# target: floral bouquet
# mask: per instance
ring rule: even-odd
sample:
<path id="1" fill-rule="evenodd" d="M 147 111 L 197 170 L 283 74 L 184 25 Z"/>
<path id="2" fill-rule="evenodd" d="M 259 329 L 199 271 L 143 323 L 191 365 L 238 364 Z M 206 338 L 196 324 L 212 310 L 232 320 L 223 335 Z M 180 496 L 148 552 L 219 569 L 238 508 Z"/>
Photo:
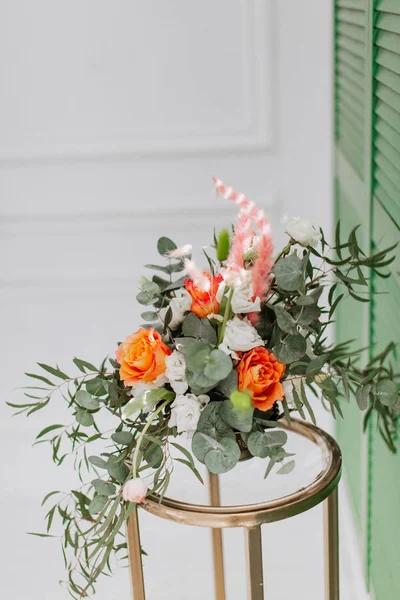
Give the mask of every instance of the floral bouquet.
<path id="1" fill-rule="evenodd" d="M 43 501 L 58 500 L 47 513 L 47 533 L 35 535 L 49 536 L 55 516 L 61 519 L 63 530 L 62 543 L 65 565 L 69 571 L 68 588 L 73 598 L 87 597 L 100 574 L 110 568 L 110 554 L 126 550 L 123 525 L 133 510 L 149 494 L 163 500 L 176 459 L 185 465 L 202 481 L 195 461 L 202 462 L 211 473 L 221 474 L 233 469 L 244 454 L 265 460 L 265 477 L 274 469 L 280 474 L 290 473 L 295 466 L 294 456 L 286 451 L 287 434 L 280 425 L 282 418 L 289 424 L 294 411 L 316 423 L 309 392 L 336 417 L 343 401 L 356 401 L 368 420 L 374 412 L 378 415 L 379 428 L 390 449 L 394 451 L 395 426 L 400 407 L 397 384 L 389 362 L 395 345 L 391 344 L 362 368 L 357 362 L 360 352 L 349 347 L 352 340 L 334 345 L 327 340 L 327 329 L 339 304 L 346 295 L 361 302 L 368 302 L 368 271 L 382 277 L 390 274 L 382 271 L 393 261 L 393 246 L 368 257 L 358 245 L 356 227 L 344 241 L 338 223 L 334 248 L 329 247 L 321 230 L 317 230 L 310 222 L 296 218 L 286 220 L 287 246 L 274 254 L 271 228 L 262 210 L 244 196 L 214 179 L 217 195 L 236 203 L 239 209 L 235 229 L 214 234 L 214 243 L 206 253 L 207 269 L 200 269 L 191 258 L 192 246 L 178 247 L 165 236 L 157 242 L 163 265 L 144 265 L 158 274 L 141 280 L 137 301 L 145 307 L 142 317 L 144 324 L 117 346 L 115 358 L 105 360 L 99 368 L 81 359 L 73 359 L 80 374 L 70 376 L 56 367 L 39 363 L 42 374 L 26 374 L 40 384 L 26 394 L 35 401 L 13 406 L 29 415 L 47 406 L 56 393 L 61 394 L 75 418 L 72 425 L 51 424 L 38 434 L 37 441 L 51 444 L 53 461 L 59 466 L 72 453 L 82 486 L 67 493 L 50 492 Z M 180 437 L 190 438 L 191 453 Z M 97 453 L 87 450 L 91 444 Z"/>

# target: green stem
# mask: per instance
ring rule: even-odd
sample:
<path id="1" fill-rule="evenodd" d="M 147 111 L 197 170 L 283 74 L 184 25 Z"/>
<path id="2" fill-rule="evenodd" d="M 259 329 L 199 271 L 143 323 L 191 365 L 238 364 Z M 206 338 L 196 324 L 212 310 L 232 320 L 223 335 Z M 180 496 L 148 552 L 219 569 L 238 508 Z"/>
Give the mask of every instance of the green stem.
<path id="1" fill-rule="evenodd" d="M 227 323 L 231 307 L 231 301 L 233 296 L 234 290 L 235 289 L 231 288 L 228 295 L 227 302 L 225 307 L 224 316 L 219 336 L 219 340 L 218 342 L 220 345 L 223 341 L 225 333 Z"/>
<path id="2" fill-rule="evenodd" d="M 133 457 L 132 472 L 134 478 L 137 477 L 138 461 L 139 454 L 142 441 L 151 424 L 162 410 L 171 402 L 171 399 L 167 399 L 154 411 L 147 422 L 138 438 L 136 445 L 135 450 Z"/>

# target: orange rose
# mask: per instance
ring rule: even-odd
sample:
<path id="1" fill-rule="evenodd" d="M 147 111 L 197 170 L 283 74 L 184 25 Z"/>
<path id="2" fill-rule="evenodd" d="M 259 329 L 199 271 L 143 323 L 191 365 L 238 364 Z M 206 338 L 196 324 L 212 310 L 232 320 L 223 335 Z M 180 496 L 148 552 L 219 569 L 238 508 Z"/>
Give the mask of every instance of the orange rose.
<path id="1" fill-rule="evenodd" d="M 117 347 L 116 354 L 116 358 L 120 365 L 120 378 L 124 381 L 126 386 L 132 386 L 140 381 L 147 382 L 152 382 L 166 370 L 165 358 L 173 352 L 162 341 L 160 334 L 152 329 L 145 329 L 141 328 L 138 332 L 128 336 L 126 340 Z"/>
<path id="2" fill-rule="evenodd" d="M 202 273 L 209 283 L 209 288 L 205 291 L 196 286 L 191 279 L 186 279 L 184 283 L 185 287 L 192 299 L 191 312 L 195 313 L 198 317 L 203 318 L 212 313 L 218 314 L 220 304 L 216 298 L 219 285 L 223 279 L 221 273 L 217 276 L 213 276 L 206 272 Z"/>
<path id="3" fill-rule="evenodd" d="M 237 367 L 239 390 L 249 393 L 252 400 L 252 405 L 262 411 L 266 411 L 272 408 L 275 402 L 282 399 L 284 395 L 284 388 L 280 381 L 285 372 L 286 365 L 278 361 L 274 354 L 263 347 L 257 347 L 243 355 Z"/>

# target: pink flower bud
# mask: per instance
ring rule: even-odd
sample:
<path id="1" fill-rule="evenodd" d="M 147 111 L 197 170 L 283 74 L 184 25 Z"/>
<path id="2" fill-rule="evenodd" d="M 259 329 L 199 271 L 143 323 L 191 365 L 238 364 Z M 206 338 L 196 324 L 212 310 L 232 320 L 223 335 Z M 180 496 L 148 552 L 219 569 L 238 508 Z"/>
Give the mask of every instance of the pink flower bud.
<path id="1" fill-rule="evenodd" d="M 143 479 L 139 478 L 133 478 L 125 483 L 122 493 L 123 500 L 129 502 L 142 503 L 146 496 L 148 488 L 146 484 Z"/>

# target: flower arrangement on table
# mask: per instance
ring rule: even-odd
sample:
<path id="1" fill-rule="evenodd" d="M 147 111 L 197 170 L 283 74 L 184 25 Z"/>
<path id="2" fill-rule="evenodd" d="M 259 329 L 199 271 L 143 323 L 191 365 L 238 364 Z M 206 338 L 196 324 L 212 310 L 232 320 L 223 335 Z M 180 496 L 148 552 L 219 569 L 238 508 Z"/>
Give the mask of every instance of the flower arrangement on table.
<path id="1" fill-rule="evenodd" d="M 73 359 L 80 374 L 71 376 L 54 367 L 39 363 L 43 373 L 27 375 L 40 383 L 26 394 L 35 401 L 13 406 L 29 415 L 47 406 L 56 392 L 61 393 L 74 417 L 73 425 L 51 424 L 38 434 L 37 441 L 51 444 L 53 460 L 59 466 L 71 452 L 83 486 L 68 493 L 49 492 L 44 503 L 57 496 L 57 501 L 47 513 L 47 534 L 36 534 L 48 536 L 55 517 L 60 517 L 64 531 L 62 541 L 65 564 L 69 571 L 68 588 L 73 598 L 88 596 L 99 575 L 110 567 L 110 555 L 127 549 L 122 534 L 124 522 L 148 493 L 164 498 L 175 460 L 182 462 L 202 481 L 195 458 L 212 473 L 221 474 L 235 468 L 243 451 L 265 460 L 265 477 L 275 468 L 279 474 L 289 473 L 295 466 L 294 457 L 286 450 L 287 434 L 279 425 L 283 417 L 289 424 L 293 410 L 316 422 L 307 389 L 335 415 L 342 415 L 341 402 L 354 398 L 366 415 L 366 422 L 377 412 L 383 437 L 394 452 L 395 426 L 400 407 L 396 381 L 390 366 L 393 343 L 362 368 L 356 363 L 360 353 L 351 349 L 349 343 L 330 344 L 326 331 L 341 300 L 347 295 L 362 302 L 368 301 L 368 270 L 385 277 L 389 274 L 381 271 L 392 262 L 391 247 L 366 257 L 357 240 L 357 228 L 343 241 L 338 223 L 334 248 L 329 248 L 322 231 L 300 218 L 286 220 L 287 246 L 274 255 L 271 228 L 262 210 L 247 198 L 215 179 L 216 194 L 236 203 L 240 211 L 232 235 L 226 229 L 214 236 L 213 255 L 205 251 L 208 267 L 203 271 L 192 261 L 190 245 L 179 248 L 165 236 L 158 241 L 158 250 L 165 263 L 145 266 L 157 272 L 151 279 L 143 278 L 136 300 L 146 308 L 141 317 L 147 322 L 118 345 L 115 359 L 105 360 L 99 368 L 81 359 Z M 99 413 L 105 413 L 114 429 L 104 433 L 98 426 Z M 191 453 L 179 437 L 191 438 Z M 101 451 L 90 456 L 87 448 L 92 444 Z"/>

